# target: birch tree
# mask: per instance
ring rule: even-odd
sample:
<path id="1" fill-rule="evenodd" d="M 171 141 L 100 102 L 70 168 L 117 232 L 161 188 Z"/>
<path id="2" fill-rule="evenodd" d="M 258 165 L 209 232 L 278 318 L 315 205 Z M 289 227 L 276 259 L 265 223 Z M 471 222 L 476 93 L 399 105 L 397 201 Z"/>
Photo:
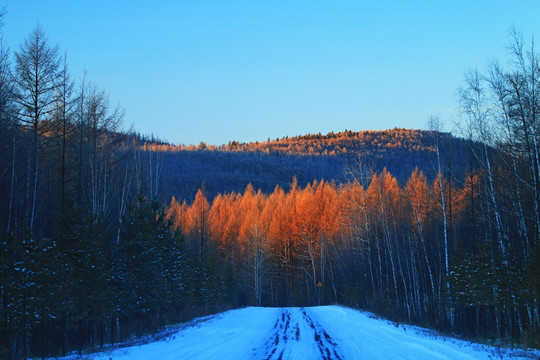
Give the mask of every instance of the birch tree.
<path id="1" fill-rule="evenodd" d="M 88 141 L 86 148 L 88 155 L 88 182 L 89 180 L 88 192 L 91 214 L 102 216 L 108 216 L 110 211 L 113 190 L 115 190 L 112 185 L 113 176 L 112 169 L 113 164 L 118 160 L 115 156 L 116 151 L 120 146 L 120 140 L 117 132 L 121 126 L 124 115 L 124 112 L 118 107 L 111 109 L 108 93 L 102 90 L 98 90 L 94 84 L 89 90 L 88 97 L 86 101 L 86 109 L 85 113 L 87 122 L 85 125 L 88 131 Z"/>
<path id="2" fill-rule="evenodd" d="M 445 287 L 448 293 L 450 289 L 450 282 L 448 281 L 449 271 L 449 254 L 448 231 L 448 219 L 447 200 L 445 197 L 445 187 L 443 183 L 443 170 L 441 162 L 439 139 L 439 134 L 442 128 L 443 124 L 438 116 L 431 116 L 428 120 L 428 128 L 432 131 L 434 138 L 437 163 L 437 180 L 439 193 L 435 194 L 435 198 L 442 211 L 443 223 L 443 248 Z M 454 315 L 452 308 L 451 298 L 449 298 L 449 303 L 446 310 L 451 324 L 453 327 Z"/>

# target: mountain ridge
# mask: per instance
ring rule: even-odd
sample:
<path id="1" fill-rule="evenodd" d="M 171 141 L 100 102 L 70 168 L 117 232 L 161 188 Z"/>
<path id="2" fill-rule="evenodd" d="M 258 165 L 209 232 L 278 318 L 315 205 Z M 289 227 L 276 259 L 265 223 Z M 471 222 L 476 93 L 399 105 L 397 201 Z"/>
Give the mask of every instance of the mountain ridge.
<path id="1" fill-rule="evenodd" d="M 139 148 L 145 156 L 156 156 L 161 160 L 163 191 L 159 199 L 166 204 L 173 195 L 178 199 L 192 200 L 196 192 L 204 184 L 211 199 L 219 193 L 240 192 L 250 183 L 257 189 L 269 193 L 278 185 L 286 190 L 295 176 L 301 187 L 315 180 L 333 181 L 339 184 L 353 180 L 350 173 L 361 169 L 376 173 L 386 169 L 395 176 L 401 184 L 405 184 L 412 172 L 417 168 L 421 169 L 431 181 L 438 170 L 436 148 L 438 147 L 443 171 L 450 172 L 459 179 L 464 177 L 470 164 L 470 149 L 474 143 L 447 133 L 423 130 L 394 128 L 389 130 L 376 130 L 331 132 L 325 135 L 317 134 L 298 135 L 259 142 L 242 143 L 235 141 L 219 146 L 202 143 L 198 145 L 173 145 L 162 142 L 140 139 Z"/>

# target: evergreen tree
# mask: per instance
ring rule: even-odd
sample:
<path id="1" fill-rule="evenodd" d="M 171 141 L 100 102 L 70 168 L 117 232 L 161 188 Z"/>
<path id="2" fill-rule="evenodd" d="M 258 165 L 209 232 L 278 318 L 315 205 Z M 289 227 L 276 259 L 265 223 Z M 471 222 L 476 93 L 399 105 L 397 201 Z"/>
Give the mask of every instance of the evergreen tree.
<path id="1" fill-rule="evenodd" d="M 158 325 L 164 325 L 162 317 L 163 313 L 181 305 L 183 286 L 183 254 L 167 223 L 163 212 L 158 212 L 158 206 L 156 202 L 148 203 L 142 194 L 138 194 L 135 205 L 130 208 L 123 222 L 123 228 L 121 232 L 120 252 L 125 266 L 125 277 L 123 281 L 126 293 L 123 299 L 128 313 L 135 315 L 142 321 L 158 322 Z"/>

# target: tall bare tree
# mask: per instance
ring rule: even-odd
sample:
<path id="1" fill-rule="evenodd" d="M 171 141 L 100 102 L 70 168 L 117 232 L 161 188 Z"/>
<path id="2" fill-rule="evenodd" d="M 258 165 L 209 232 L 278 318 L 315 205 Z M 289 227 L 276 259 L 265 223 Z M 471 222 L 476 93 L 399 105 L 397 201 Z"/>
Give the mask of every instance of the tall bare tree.
<path id="1" fill-rule="evenodd" d="M 448 215 L 447 200 L 445 197 L 445 187 L 443 183 L 443 170 L 441 162 L 440 147 L 440 131 L 442 130 L 443 124 L 441 120 L 438 116 L 431 116 L 428 120 L 428 127 L 433 132 L 437 161 L 437 180 L 440 193 L 435 195 L 434 197 L 441 209 L 443 218 L 443 235 L 444 241 L 443 245 L 444 253 L 444 264 L 445 286 L 448 293 L 450 289 L 450 284 L 448 280 L 449 270 L 449 253 L 448 230 Z M 452 301 L 450 297 L 448 297 L 449 303 L 447 307 L 447 312 L 450 322 L 453 327 L 454 317 L 454 313 L 452 309 Z"/>
<path id="2" fill-rule="evenodd" d="M 122 124 L 124 113 L 119 106 L 111 110 L 108 94 L 104 91 L 99 91 L 95 85 L 94 85 L 89 87 L 87 98 L 85 101 L 85 118 L 87 122 L 83 126 L 87 131 L 88 172 L 88 195 L 92 215 L 109 216 L 111 207 L 111 197 L 114 190 L 112 186 L 113 175 L 111 171 L 113 164 L 118 160 L 115 156 L 115 152 L 121 145 L 121 139 L 117 136 Z"/>
<path id="3" fill-rule="evenodd" d="M 68 181 L 67 177 L 68 159 L 68 144 L 70 139 L 74 134 L 75 130 L 72 126 L 74 109 L 75 102 L 73 98 L 73 91 L 74 85 L 69 76 L 67 65 L 67 55 L 64 55 L 58 86 L 56 93 L 53 118 L 55 130 L 60 144 L 59 148 L 60 164 L 60 200 L 62 214 L 65 210 L 66 200 L 66 186 Z"/>
<path id="4" fill-rule="evenodd" d="M 13 85 L 12 77 L 10 72 L 9 49 L 0 37 L 0 137 L 2 140 L 2 146 L 0 146 L 0 166 L 3 168 L 0 171 L 0 180 L 9 178 L 10 187 L 9 198 L 9 205 L 7 205 L 7 232 L 11 232 L 12 211 L 14 199 L 15 160 L 16 132 L 14 128 L 12 116 L 14 112 L 13 99 L 12 95 Z M 0 31 L 3 25 L 3 19 L 7 12 L 5 7 L 0 9 Z"/>
<path id="5" fill-rule="evenodd" d="M 50 119 L 54 106 L 55 96 L 61 74 L 59 70 L 61 60 L 58 54 L 58 48 L 50 46 L 47 38 L 42 28 L 38 24 L 15 55 L 15 97 L 20 109 L 18 113 L 18 121 L 24 132 L 31 137 L 31 151 L 28 164 L 26 204 L 27 208 L 26 215 L 29 220 L 29 227 L 33 228 L 35 220 L 38 194 L 41 144 L 40 143 L 40 133 L 43 128 L 42 123 Z"/>

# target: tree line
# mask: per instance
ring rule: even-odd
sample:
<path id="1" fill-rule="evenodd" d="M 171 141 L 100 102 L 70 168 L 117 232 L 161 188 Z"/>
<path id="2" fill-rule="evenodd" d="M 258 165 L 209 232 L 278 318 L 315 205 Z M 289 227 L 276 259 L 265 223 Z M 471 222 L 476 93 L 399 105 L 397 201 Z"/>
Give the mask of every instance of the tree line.
<path id="1" fill-rule="evenodd" d="M 299 186 L 303 187 L 315 179 L 343 183 L 352 180 L 348 170 L 354 166 L 359 155 L 364 165 L 372 167 L 374 171 L 380 172 L 385 168 L 395 176 L 400 184 L 404 184 L 416 167 L 423 171 L 430 180 L 434 176 L 433 165 L 436 161 L 435 142 L 431 132 L 423 130 L 394 129 L 382 131 L 366 131 L 356 132 L 348 131 L 323 135 L 318 134 L 293 137 L 246 144 L 233 141 L 226 145 L 218 146 L 211 145 L 197 146 L 173 145 L 163 142 L 145 141 L 140 148 L 145 152 L 159 155 L 162 166 L 161 179 L 162 192 L 158 195 L 160 202 L 168 203 L 173 195 L 179 200 L 192 201 L 203 180 L 208 197 L 213 198 L 219 193 L 242 192 L 249 183 L 266 193 L 272 192 L 275 186 L 280 185 L 285 191 L 289 188 L 292 178 L 296 176 Z M 455 137 L 449 133 L 442 133 L 438 138 L 441 160 L 461 182 L 466 173 L 470 147 L 479 145 L 469 140 Z"/>
<path id="2" fill-rule="evenodd" d="M 404 152 L 427 153 L 434 151 L 434 139 L 423 130 L 394 128 L 390 130 L 371 130 L 357 131 L 345 130 L 341 132 L 330 132 L 324 135 L 320 133 L 316 134 L 310 134 L 279 138 L 260 142 L 243 143 L 236 141 L 230 141 L 226 144 L 220 145 L 213 145 L 202 142 L 197 145 L 172 145 L 162 141 L 150 141 L 144 147 L 149 150 L 167 152 L 207 150 L 229 152 L 259 152 L 267 154 L 276 153 L 294 155 L 315 155 L 338 156 L 349 153 L 367 155 L 371 152 L 383 153 L 388 151 L 399 150 Z M 450 133 L 442 133 L 440 141 L 446 143 L 452 141 L 456 145 L 464 139 L 455 139 Z"/>

